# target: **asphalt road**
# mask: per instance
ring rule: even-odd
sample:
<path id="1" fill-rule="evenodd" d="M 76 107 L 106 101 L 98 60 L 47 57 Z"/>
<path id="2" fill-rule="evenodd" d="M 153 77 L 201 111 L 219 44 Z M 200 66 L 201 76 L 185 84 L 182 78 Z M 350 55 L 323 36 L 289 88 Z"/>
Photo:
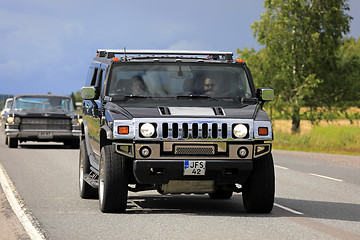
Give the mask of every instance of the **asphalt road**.
<path id="1" fill-rule="evenodd" d="M 67 149 L 57 143 L 37 143 L 31 142 L 21 145 L 16 149 L 9 149 L 4 143 L 4 136 L 0 135 L 0 162 L 13 184 L 23 204 L 23 208 L 33 219 L 34 225 L 41 230 L 47 239 L 360 239 L 360 157 L 296 152 L 274 151 L 273 155 L 276 167 L 276 204 L 271 214 L 247 214 L 244 209 L 241 194 L 236 194 L 229 200 L 212 200 L 206 195 L 193 195 L 163 196 L 154 191 L 130 193 L 127 212 L 123 214 L 104 214 L 99 211 L 97 200 L 83 200 L 78 195 L 78 150 Z M 0 187 L 0 239 L 25 239 L 29 238 L 14 214 L 4 195 L 4 191 Z"/>

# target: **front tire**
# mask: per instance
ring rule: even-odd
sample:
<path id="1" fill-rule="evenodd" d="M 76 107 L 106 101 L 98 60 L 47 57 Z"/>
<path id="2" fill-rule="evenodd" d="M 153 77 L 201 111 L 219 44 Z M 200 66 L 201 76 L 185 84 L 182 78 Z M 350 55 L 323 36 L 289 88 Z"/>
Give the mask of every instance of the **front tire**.
<path id="1" fill-rule="evenodd" d="M 80 197 L 84 199 L 94 199 L 98 198 L 98 189 L 94 188 L 87 183 L 84 179 L 85 175 L 90 173 L 90 163 L 86 148 L 85 140 L 82 140 L 80 144 L 79 165 L 79 187 Z"/>
<path id="2" fill-rule="evenodd" d="M 100 164 L 99 179 L 99 206 L 101 211 L 105 213 L 122 213 L 126 211 L 128 192 L 128 182 L 127 159 L 123 156 L 116 153 L 113 145 L 105 145 L 101 150 Z"/>
<path id="3" fill-rule="evenodd" d="M 251 174 L 243 185 L 243 191 L 242 193 L 243 201 L 246 212 L 251 213 L 271 213 L 274 204 L 275 186 L 275 179 L 273 159 L 271 153 L 268 154 L 253 160 L 253 169 Z"/>
<path id="4" fill-rule="evenodd" d="M 18 139 L 16 138 L 12 138 L 8 137 L 8 147 L 11 148 L 17 148 L 18 146 Z"/>

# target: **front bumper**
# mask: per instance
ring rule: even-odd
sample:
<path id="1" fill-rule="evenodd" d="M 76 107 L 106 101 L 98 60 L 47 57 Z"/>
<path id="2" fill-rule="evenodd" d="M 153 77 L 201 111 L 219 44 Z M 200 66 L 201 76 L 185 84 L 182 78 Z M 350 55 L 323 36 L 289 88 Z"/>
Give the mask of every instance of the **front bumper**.
<path id="1" fill-rule="evenodd" d="M 200 181 L 209 180 L 213 180 L 215 184 L 225 184 L 244 183 L 248 177 L 252 170 L 253 162 L 259 157 L 271 152 L 271 143 L 256 142 L 200 142 L 165 142 L 159 141 L 158 143 L 148 142 L 126 143 L 114 143 L 116 152 L 128 158 L 133 164 L 133 171 L 136 181 L 143 184 L 166 184 L 171 180 Z M 184 165 L 186 160 L 199 161 L 206 161 L 206 174 L 200 176 L 184 175 Z M 242 157 L 238 154 L 240 149 L 246 149 L 247 155 Z M 150 153 L 147 157 L 141 153 L 144 148 L 148 148 Z"/>
<path id="2" fill-rule="evenodd" d="M 27 140 L 44 141 L 48 140 L 49 141 L 61 139 L 78 139 L 81 133 L 81 130 L 74 130 L 70 131 L 62 130 L 26 130 L 12 129 L 6 128 L 5 131 L 6 136 L 10 137 L 11 138 L 16 138 L 20 140 Z"/>
<path id="3" fill-rule="evenodd" d="M 243 160 L 206 160 L 206 174 L 203 176 L 184 176 L 184 163 L 185 159 L 181 160 L 135 160 L 133 163 L 133 172 L 137 181 L 142 184 L 167 184 L 171 180 L 200 181 L 209 180 L 213 180 L 215 184 L 231 184 L 238 183 L 240 184 L 245 182 L 252 170 L 252 160 L 245 159 Z"/>

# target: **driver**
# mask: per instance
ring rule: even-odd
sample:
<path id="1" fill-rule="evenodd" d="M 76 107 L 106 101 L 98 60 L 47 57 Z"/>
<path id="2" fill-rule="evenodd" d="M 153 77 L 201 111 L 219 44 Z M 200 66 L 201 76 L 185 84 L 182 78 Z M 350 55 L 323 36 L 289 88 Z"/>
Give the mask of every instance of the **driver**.
<path id="1" fill-rule="evenodd" d="M 208 96 L 214 96 L 215 92 L 217 88 L 217 87 L 216 83 L 214 79 L 210 77 L 206 77 L 204 80 L 203 89 L 203 93 Z"/>

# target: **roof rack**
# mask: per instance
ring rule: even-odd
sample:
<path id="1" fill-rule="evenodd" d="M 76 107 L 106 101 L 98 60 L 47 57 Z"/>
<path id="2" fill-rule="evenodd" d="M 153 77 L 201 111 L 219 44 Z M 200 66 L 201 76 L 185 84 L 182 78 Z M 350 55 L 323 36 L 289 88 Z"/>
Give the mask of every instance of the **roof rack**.
<path id="1" fill-rule="evenodd" d="M 225 60 L 232 60 L 233 54 L 232 52 L 209 51 L 197 51 L 175 50 L 136 50 L 116 49 L 98 49 L 97 52 L 99 57 L 103 57 L 112 58 L 117 54 L 132 55 L 180 55 L 204 56 L 209 56 L 213 59 L 219 59 L 221 55 Z"/>

